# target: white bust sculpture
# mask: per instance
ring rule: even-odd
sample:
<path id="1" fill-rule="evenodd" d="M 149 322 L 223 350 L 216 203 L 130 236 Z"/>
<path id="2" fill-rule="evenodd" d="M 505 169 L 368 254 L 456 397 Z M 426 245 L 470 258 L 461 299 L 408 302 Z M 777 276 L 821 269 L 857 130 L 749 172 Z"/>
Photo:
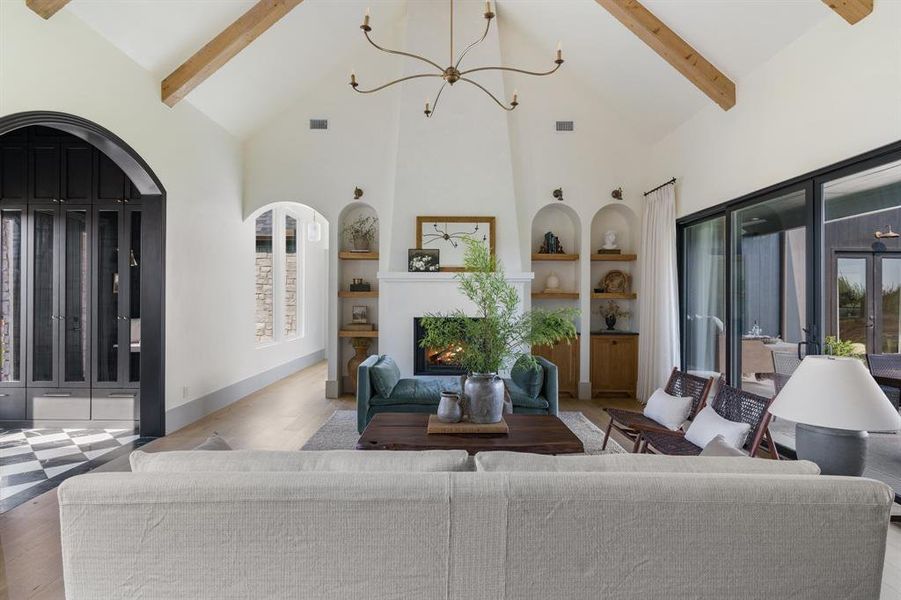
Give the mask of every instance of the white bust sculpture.
<path id="1" fill-rule="evenodd" d="M 617 232 L 612 230 L 607 230 L 604 235 L 604 242 L 603 249 L 617 249 L 616 240 Z"/>

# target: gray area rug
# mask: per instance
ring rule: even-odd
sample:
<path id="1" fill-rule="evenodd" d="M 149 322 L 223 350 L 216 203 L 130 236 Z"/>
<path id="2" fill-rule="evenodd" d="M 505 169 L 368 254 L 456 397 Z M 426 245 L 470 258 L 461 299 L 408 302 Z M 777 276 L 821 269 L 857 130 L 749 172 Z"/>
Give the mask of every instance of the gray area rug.
<path id="1" fill-rule="evenodd" d="M 314 434 L 301 449 L 306 450 L 320 450 L 353 449 L 359 437 L 356 427 L 357 412 L 350 410 L 339 410 L 334 412 L 328 420 Z M 587 454 L 623 453 L 627 452 L 611 438 L 605 450 L 601 450 L 604 432 L 594 424 L 580 412 L 574 411 L 565 411 L 560 413 L 559 417 L 575 435 L 581 439 Z"/>

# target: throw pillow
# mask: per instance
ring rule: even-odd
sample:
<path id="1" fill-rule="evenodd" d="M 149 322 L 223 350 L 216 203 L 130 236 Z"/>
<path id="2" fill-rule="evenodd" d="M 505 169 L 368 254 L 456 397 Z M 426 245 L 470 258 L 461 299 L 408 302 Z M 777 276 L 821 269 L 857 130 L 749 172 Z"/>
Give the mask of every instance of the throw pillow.
<path id="1" fill-rule="evenodd" d="M 706 445 L 699 456 L 712 457 L 747 457 L 747 455 L 739 449 L 728 445 L 722 435 L 717 435 Z"/>
<path id="2" fill-rule="evenodd" d="M 369 370 L 371 382 L 378 395 L 384 398 L 389 398 L 394 388 L 400 380 L 400 371 L 394 360 L 389 356 L 383 354 L 379 359 Z"/>
<path id="3" fill-rule="evenodd" d="M 741 448 L 745 443 L 747 436 L 750 431 L 750 425 L 746 423 L 729 421 L 718 414 L 711 406 L 707 406 L 697 414 L 685 434 L 685 439 L 703 449 L 716 435 L 722 435 L 724 443 L 734 448 Z"/>
<path id="4" fill-rule="evenodd" d="M 691 410 L 693 399 L 689 397 L 680 397 L 674 396 L 661 389 L 657 389 L 648 400 L 643 411 L 644 415 L 671 430 L 678 430 L 687 420 Z"/>
<path id="5" fill-rule="evenodd" d="M 192 450 L 211 451 L 222 451 L 233 450 L 229 443 L 216 432 L 215 432 L 202 443 L 194 448 Z"/>
<path id="6" fill-rule="evenodd" d="M 540 395 L 544 381 L 544 369 L 539 365 L 533 365 L 527 356 L 521 356 L 514 365 L 511 371 L 511 380 L 532 398 L 536 398 Z"/>

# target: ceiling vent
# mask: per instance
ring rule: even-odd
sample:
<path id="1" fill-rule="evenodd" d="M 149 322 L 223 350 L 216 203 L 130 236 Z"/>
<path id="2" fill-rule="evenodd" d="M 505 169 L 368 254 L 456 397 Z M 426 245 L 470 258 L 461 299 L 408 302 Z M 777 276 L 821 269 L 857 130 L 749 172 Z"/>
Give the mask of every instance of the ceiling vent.
<path id="1" fill-rule="evenodd" d="M 574 130 L 574 121 L 556 121 L 556 131 L 561 132 L 570 132 Z"/>
<path id="2" fill-rule="evenodd" d="M 328 119 L 310 119 L 310 130 L 324 130 L 328 129 Z"/>

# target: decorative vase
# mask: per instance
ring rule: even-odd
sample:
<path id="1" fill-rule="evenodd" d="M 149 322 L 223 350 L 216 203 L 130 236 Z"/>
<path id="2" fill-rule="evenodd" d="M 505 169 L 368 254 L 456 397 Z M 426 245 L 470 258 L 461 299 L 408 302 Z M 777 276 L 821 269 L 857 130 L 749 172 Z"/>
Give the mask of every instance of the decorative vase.
<path id="1" fill-rule="evenodd" d="M 610 315 L 605 317 L 605 321 L 607 326 L 607 331 L 613 331 L 616 325 L 617 319 L 615 315 Z"/>
<path id="2" fill-rule="evenodd" d="M 504 400 L 504 387 L 503 380 L 493 373 L 473 373 L 468 376 L 464 385 L 464 392 L 468 400 L 470 422 L 487 424 L 501 422 Z"/>
<path id="3" fill-rule="evenodd" d="M 548 276 L 546 280 L 546 290 L 557 290 L 560 286 L 560 281 L 558 277 L 555 272 L 551 272 Z"/>
<path id="4" fill-rule="evenodd" d="M 368 238 L 353 238 L 352 242 L 354 251 L 359 252 L 368 252 L 370 249 L 370 242 Z"/>
<path id="5" fill-rule="evenodd" d="M 451 392 L 442 392 L 437 411 L 437 416 L 439 420 L 445 423 L 456 423 L 462 420 L 463 412 L 459 395 Z"/>
<path id="6" fill-rule="evenodd" d="M 368 358 L 368 350 L 372 341 L 368 338 L 351 338 L 351 344 L 355 350 L 355 355 L 347 362 L 348 375 L 350 379 L 353 390 L 356 391 L 357 383 L 357 374 L 359 365 Z"/>

